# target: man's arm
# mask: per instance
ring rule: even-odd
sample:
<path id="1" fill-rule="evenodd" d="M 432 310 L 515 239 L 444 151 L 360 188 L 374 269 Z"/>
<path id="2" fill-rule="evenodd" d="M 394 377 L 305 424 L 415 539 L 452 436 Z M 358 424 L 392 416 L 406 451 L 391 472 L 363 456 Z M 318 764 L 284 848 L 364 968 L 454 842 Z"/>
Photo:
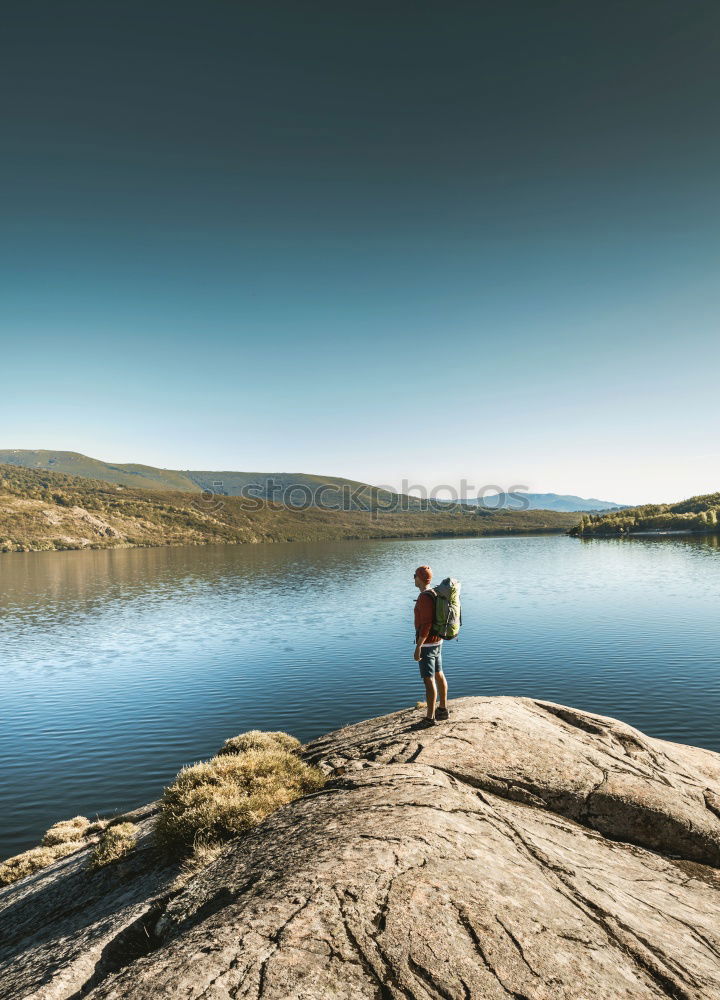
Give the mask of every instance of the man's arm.
<path id="1" fill-rule="evenodd" d="M 423 600 L 424 594 L 419 599 L 422 603 L 419 609 L 419 615 L 420 621 L 414 655 L 414 660 L 419 662 L 421 655 L 421 646 L 427 639 L 430 633 L 434 614 L 434 605 L 430 594 L 430 600 Z"/>
<path id="2" fill-rule="evenodd" d="M 414 655 L 414 660 L 419 661 L 421 657 L 421 646 L 426 640 L 430 630 L 430 626 L 426 626 L 424 630 L 420 632 L 416 645 Z"/>

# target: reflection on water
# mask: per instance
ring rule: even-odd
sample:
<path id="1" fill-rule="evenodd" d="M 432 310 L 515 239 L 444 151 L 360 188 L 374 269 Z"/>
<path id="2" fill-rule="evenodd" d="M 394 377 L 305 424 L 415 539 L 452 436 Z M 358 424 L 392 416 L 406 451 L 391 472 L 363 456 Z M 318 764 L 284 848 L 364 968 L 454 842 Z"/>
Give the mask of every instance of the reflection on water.
<path id="1" fill-rule="evenodd" d="M 452 695 L 507 694 L 545 698 L 622 718 L 652 735 L 720 750 L 720 671 L 718 664 L 720 576 L 719 537 L 674 536 L 654 539 L 580 541 L 563 537 L 352 542 L 25 554 L 0 556 L 0 646 L 4 685 L 0 754 L 1 857 L 33 845 L 52 821 L 79 813 L 90 815 L 126 809 L 154 798 L 183 764 L 211 755 L 226 737 L 249 728 L 283 728 L 305 740 L 344 724 L 411 705 L 423 695 L 416 664 L 412 661 L 412 570 L 428 561 L 440 576 L 452 574 L 464 581 L 464 625 L 461 641 L 447 645 L 444 658 Z"/>

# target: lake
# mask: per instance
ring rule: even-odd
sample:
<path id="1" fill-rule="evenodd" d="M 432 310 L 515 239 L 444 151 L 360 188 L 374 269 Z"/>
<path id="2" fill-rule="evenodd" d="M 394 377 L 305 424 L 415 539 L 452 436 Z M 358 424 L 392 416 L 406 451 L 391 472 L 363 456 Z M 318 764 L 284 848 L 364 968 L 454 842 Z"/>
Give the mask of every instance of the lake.
<path id="1" fill-rule="evenodd" d="M 437 580 L 449 574 L 462 580 L 464 625 L 459 642 L 446 642 L 443 655 L 451 696 L 517 694 L 551 700 L 622 719 L 650 735 L 720 750 L 720 540 L 716 536 L 583 541 L 560 536 L 312 543 L 14 554 L 0 556 L 0 653 L 4 680 L 0 754 L 0 859 L 35 845 L 51 823 L 80 813 L 92 817 L 133 808 L 157 797 L 182 765 L 212 756 L 225 738 L 251 728 L 287 730 L 304 741 L 348 723 L 407 707 L 425 696 L 413 653 L 413 570 L 429 562 Z"/>

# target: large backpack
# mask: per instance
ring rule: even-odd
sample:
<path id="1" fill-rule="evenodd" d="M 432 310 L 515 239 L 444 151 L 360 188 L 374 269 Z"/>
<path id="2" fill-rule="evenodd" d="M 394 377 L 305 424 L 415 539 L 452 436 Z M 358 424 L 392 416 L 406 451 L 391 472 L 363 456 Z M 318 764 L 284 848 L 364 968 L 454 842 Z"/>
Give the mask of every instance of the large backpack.
<path id="1" fill-rule="evenodd" d="M 450 639 L 457 638 L 462 622 L 462 617 L 460 596 L 461 586 L 460 582 L 453 578 L 446 578 L 429 592 L 433 593 L 435 607 L 432 632 L 444 639 Z"/>

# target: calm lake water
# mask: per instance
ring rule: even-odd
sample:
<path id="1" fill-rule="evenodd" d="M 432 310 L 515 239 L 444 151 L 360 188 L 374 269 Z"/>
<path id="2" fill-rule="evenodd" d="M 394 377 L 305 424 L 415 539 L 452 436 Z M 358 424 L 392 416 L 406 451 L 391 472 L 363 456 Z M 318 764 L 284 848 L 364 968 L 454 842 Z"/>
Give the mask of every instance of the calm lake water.
<path id="1" fill-rule="evenodd" d="M 3 674 L 3 703 L 0 733 L 0 858 L 35 845 L 49 824 L 77 813 L 92 816 L 126 810 L 156 798 L 182 765 L 213 755 L 225 738 L 250 728 L 285 729 L 304 741 L 345 724 L 410 706 L 424 694 L 412 653 L 413 569 L 422 562 L 433 566 L 437 580 L 451 574 L 463 581 L 463 631 L 459 642 L 445 643 L 444 658 L 451 696 L 508 694 L 537 697 L 620 718 L 653 736 L 720 750 L 720 540 L 713 537 L 583 541 L 556 536 L 415 541 L 381 541 L 0 555 L 0 652 Z"/>

